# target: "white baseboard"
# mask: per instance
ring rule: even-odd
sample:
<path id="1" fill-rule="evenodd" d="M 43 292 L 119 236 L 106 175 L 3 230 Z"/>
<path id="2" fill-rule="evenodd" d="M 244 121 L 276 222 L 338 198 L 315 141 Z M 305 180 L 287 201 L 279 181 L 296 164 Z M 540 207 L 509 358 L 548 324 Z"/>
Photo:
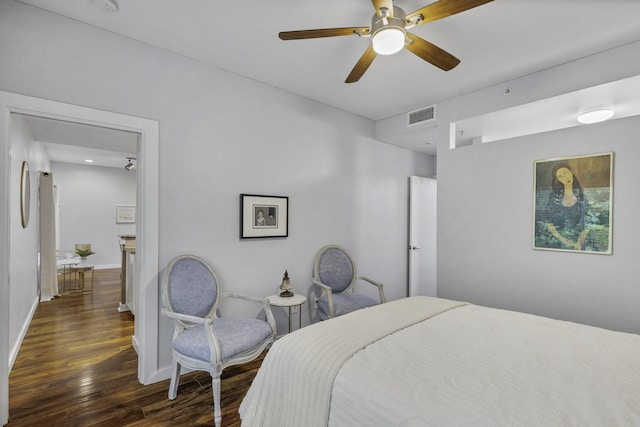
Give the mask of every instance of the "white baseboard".
<path id="1" fill-rule="evenodd" d="M 150 380 L 149 384 L 162 381 L 171 378 L 172 370 L 172 366 L 167 366 L 159 369 L 152 375 L 152 379 Z M 139 356 L 139 349 L 140 345 L 138 340 L 135 334 L 132 338 L 132 346 Z M 192 372 L 193 371 L 182 366 L 181 374 Z"/>
<path id="2" fill-rule="evenodd" d="M 108 269 L 121 268 L 121 264 L 108 264 L 106 265 L 96 265 L 95 264 L 94 269 L 99 270 L 104 269 Z"/>
<path id="3" fill-rule="evenodd" d="M 132 346 L 138 355 L 139 355 L 139 343 L 136 336 L 134 334 L 132 337 Z"/>
<path id="4" fill-rule="evenodd" d="M 40 297 L 39 295 L 36 295 L 26 320 L 21 329 L 18 338 L 12 347 L 9 356 L 9 371 L 10 373 L 17 357 L 19 350 L 24 339 L 39 303 Z"/>

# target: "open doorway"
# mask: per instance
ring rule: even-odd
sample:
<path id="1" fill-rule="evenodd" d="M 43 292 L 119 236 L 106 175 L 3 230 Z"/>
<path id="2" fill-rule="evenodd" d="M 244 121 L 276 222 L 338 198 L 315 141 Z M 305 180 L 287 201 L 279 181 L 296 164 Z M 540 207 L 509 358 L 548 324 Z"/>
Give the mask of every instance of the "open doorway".
<path id="1" fill-rule="evenodd" d="M 38 169 L 37 188 L 38 216 L 34 215 L 36 230 L 40 237 L 40 253 L 38 259 L 38 288 L 41 292 L 41 301 L 48 301 L 56 295 L 66 295 L 74 288 L 67 286 L 70 279 L 68 274 L 78 262 L 78 256 L 75 251 L 79 245 L 87 245 L 91 255 L 81 262 L 95 270 L 121 267 L 125 273 L 135 269 L 126 267 L 135 255 L 123 257 L 121 239 L 123 235 L 135 242 L 135 215 L 125 220 L 117 217 L 118 209 L 127 209 L 135 214 L 137 191 L 137 157 L 140 133 L 20 114 L 12 114 L 12 152 L 24 152 L 27 145 L 30 158 L 34 159 L 32 169 Z M 132 306 L 133 280 L 122 281 L 127 284 L 128 292 L 120 292 L 125 298 L 120 303 L 119 308 Z M 12 239 L 10 251 L 15 253 L 16 239 Z"/>
<path id="2" fill-rule="evenodd" d="M 0 319 L 2 324 L 9 325 L 10 291 L 10 258 L 23 256 L 18 253 L 11 253 L 10 234 L 12 211 L 17 207 L 11 196 L 12 174 L 12 157 L 16 155 L 10 151 L 11 116 L 17 114 L 138 133 L 140 138 L 137 156 L 138 162 L 137 193 L 137 213 L 139 220 L 136 224 L 136 232 L 139 256 L 136 257 L 136 281 L 138 285 L 139 313 L 136 317 L 135 328 L 132 344 L 138 353 L 138 379 L 143 385 L 158 381 L 157 351 L 158 343 L 158 211 L 158 122 L 150 120 L 0 91 L 0 166 L 0 197 L 3 201 L 3 206 L 0 210 L 0 276 L 3 280 L 0 289 Z M 16 344 L 7 328 L 0 328 L 0 425 L 8 420 L 8 368 L 11 350 Z"/>

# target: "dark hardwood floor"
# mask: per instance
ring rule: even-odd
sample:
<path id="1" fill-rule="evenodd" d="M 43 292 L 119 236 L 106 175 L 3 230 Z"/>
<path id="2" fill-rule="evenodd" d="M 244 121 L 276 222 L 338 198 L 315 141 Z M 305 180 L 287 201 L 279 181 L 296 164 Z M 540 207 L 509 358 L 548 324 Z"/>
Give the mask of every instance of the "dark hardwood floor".
<path id="1" fill-rule="evenodd" d="M 169 380 L 146 386 L 139 384 L 137 377 L 137 355 L 130 342 L 133 332 L 133 318 L 130 312 L 118 313 L 117 308 L 120 298 L 120 269 L 96 270 L 93 293 L 65 294 L 50 302 L 40 303 L 38 307 L 10 374 L 9 383 L 9 426 L 203 426 L 214 425 L 210 375 L 204 372 L 195 372 L 182 376 L 177 398 L 171 402 L 167 397 Z M 222 379 L 222 426 L 241 426 L 237 410 L 263 359 L 225 370 Z"/>

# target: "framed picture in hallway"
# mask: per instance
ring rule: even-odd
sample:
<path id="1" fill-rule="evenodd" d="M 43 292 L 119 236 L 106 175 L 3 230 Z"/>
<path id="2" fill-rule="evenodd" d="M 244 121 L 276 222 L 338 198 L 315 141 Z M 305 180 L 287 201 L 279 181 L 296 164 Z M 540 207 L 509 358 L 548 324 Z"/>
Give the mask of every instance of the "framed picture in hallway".
<path id="1" fill-rule="evenodd" d="M 533 249 L 539 249 L 587 253 L 612 254 L 612 237 L 613 153 L 600 154 L 536 161 L 534 167 L 534 200 Z"/>
<path id="2" fill-rule="evenodd" d="M 240 239 L 254 238 L 277 237 L 288 237 L 288 197 L 282 196 L 268 196 L 245 194 L 240 194 Z"/>
<path id="3" fill-rule="evenodd" d="M 116 205 L 116 223 L 119 224 L 135 223 L 136 215 L 136 207 L 128 205 Z"/>

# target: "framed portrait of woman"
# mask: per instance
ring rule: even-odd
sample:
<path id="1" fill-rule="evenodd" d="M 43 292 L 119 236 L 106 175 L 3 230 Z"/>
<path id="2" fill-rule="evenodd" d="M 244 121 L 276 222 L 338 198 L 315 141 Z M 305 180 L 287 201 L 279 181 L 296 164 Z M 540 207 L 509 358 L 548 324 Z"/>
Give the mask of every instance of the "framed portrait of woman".
<path id="1" fill-rule="evenodd" d="M 599 154 L 534 161 L 534 204 L 533 249 L 603 254 L 612 254 L 612 245 L 613 152 Z"/>

